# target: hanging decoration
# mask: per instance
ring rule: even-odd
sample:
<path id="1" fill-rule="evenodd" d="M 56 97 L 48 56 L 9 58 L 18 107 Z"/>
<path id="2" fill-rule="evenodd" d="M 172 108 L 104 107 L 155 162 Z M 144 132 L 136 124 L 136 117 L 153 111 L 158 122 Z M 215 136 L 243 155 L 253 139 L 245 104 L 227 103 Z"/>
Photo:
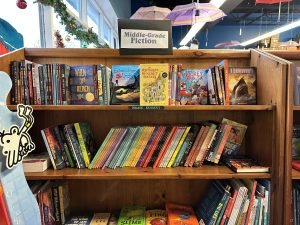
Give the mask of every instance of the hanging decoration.
<path id="1" fill-rule="evenodd" d="M 56 30 L 54 34 L 55 38 L 56 49 L 57 48 L 64 48 L 65 46 L 63 42 L 63 39 L 59 31 L 60 30 Z"/>
<path id="2" fill-rule="evenodd" d="M 67 6 L 60 0 L 38 0 L 36 1 L 42 4 L 42 5 L 49 6 L 53 7 L 55 12 L 60 16 L 60 23 L 65 26 L 65 30 L 70 34 L 74 36 L 75 36 L 75 38 L 88 44 L 94 44 L 99 48 L 107 48 L 110 47 L 106 44 L 100 44 L 98 39 L 98 35 L 97 34 L 93 32 L 92 28 L 89 28 L 86 32 L 86 28 L 85 28 L 80 24 L 79 24 L 73 16 L 69 14 L 67 10 Z"/>
<path id="3" fill-rule="evenodd" d="M 19 7 L 17 8 L 24 9 L 27 7 L 27 2 L 24 0 L 17 0 L 16 5 Z"/>

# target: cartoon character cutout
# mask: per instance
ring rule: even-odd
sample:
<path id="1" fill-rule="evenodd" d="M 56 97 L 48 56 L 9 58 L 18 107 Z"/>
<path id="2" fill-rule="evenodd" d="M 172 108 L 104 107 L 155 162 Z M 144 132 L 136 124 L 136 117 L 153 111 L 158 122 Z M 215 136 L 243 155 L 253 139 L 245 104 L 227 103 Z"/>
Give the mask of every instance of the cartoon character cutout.
<path id="1" fill-rule="evenodd" d="M 10 127 L 9 131 L 0 131 L 0 145 L 2 148 L 2 153 L 6 158 L 6 168 L 10 169 L 17 165 L 23 158 L 27 156 L 27 154 L 35 149 L 35 145 L 32 141 L 30 135 L 27 133 L 34 123 L 34 119 L 32 115 L 32 110 L 31 106 L 27 106 L 20 104 L 17 107 L 18 117 L 24 120 L 24 121 L 21 127 L 14 125 Z"/>

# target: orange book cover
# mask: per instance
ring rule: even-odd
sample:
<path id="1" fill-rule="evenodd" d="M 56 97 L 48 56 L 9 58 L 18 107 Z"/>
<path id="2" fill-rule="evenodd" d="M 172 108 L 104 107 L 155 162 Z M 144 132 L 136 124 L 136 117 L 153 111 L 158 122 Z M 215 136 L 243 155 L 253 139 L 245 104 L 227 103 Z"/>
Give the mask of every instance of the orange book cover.
<path id="1" fill-rule="evenodd" d="M 168 203 L 166 204 L 166 208 L 168 219 L 168 225 L 183 225 L 181 224 L 188 225 L 199 225 L 199 224 L 193 209 L 191 206 L 180 205 L 178 204 Z"/>
<path id="2" fill-rule="evenodd" d="M 204 131 L 204 127 L 203 125 L 200 129 L 200 131 L 198 133 L 194 143 L 189 153 L 185 163 L 184 166 L 186 167 L 188 166 L 191 159 L 200 140 L 202 135 Z"/>
<path id="3" fill-rule="evenodd" d="M 142 166 L 143 167 L 147 167 L 149 163 L 155 149 L 156 149 L 157 145 L 162 137 L 166 129 L 165 125 L 164 127 L 163 125 L 160 129 L 160 131 L 158 133 L 157 138 L 153 139 L 155 140 L 152 145 L 148 151 L 149 152 Z"/>
<path id="4" fill-rule="evenodd" d="M 177 129 L 177 128 L 178 127 L 174 126 L 171 131 L 169 135 L 168 136 L 168 137 L 163 146 L 163 147 L 160 152 L 153 166 L 153 168 L 155 168 L 159 165 L 165 154 L 173 139 L 175 133 Z"/>

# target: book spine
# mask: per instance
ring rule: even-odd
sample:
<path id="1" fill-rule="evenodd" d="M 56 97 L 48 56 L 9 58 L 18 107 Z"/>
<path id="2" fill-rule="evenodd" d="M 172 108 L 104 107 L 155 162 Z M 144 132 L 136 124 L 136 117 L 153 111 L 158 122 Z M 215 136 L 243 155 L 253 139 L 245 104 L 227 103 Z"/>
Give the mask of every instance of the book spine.
<path id="1" fill-rule="evenodd" d="M 61 151 L 62 153 L 63 158 L 66 165 L 66 166 L 70 166 L 70 164 L 66 153 L 64 147 L 58 127 L 54 127 L 53 129 L 57 140 Z"/>
<path id="2" fill-rule="evenodd" d="M 77 136 L 79 143 L 82 153 L 82 154 L 84 161 L 86 167 L 89 167 L 90 163 L 90 161 L 88 155 L 88 154 L 84 140 L 83 135 L 81 131 L 80 125 L 79 123 L 75 123 L 74 125 Z"/>
<path id="3" fill-rule="evenodd" d="M 213 137 L 212 141 L 210 145 L 206 159 L 208 161 L 212 162 L 214 161 L 214 157 L 215 153 L 214 151 L 216 147 L 217 146 L 221 136 L 222 136 L 222 132 L 224 129 L 225 124 L 224 126 L 224 124 L 220 124 L 217 129 L 215 135 Z"/>
<path id="4" fill-rule="evenodd" d="M 215 67 L 216 81 L 218 93 L 219 99 L 219 103 L 220 105 L 224 105 L 224 100 L 222 92 L 221 81 L 220 77 L 219 68 L 220 67 L 216 66 Z"/>
<path id="5" fill-rule="evenodd" d="M 182 145 L 181 146 L 177 155 L 175 159 L 175 161 L 172 166 L 172 167 L 176 167 L 180 165 L 179 164 L 182 158 L 187 147 L 189 143 L 192 138 L 193 134 L 189 132 L 184 140 Z"/>
<path id="6" fill-rule="evenodd" d="M 230 103 L 230 97 L 229 82 L 229 63 L 227 59 L 225 59 L 224 62 L 224 78 L 225 94 L 225 105 L 229 105 Z"/>
<path id="7" fill-rule="evenodd" d="M 59 193 L 58 188 L 57 186 L 53 186 L 52 189 L 52 194 L 54 210 L 55 222 L 56 225 L 60 225 L 62 224 L 61 221 L 61 214 L 60 210 Z"/>
<path id="8" fill-rule="evenodd" d="M 44 142 L 46 146 L 47 151 L 49 155 L 52 165 L 55 171 L 57 169 L 56 164 L 54 160 L 54 157 L 53 156 L 47 140 L 46 135 L 44 130 L 41 130 L 41 132 Z"/>
<path id="9" fill-rule="evenodd" d="M 65 71 L 66 71 L 65 69 L 65 65 L 63 64 L 58 65 L 60 66 L 60 70 L 61 86 L 61 95 L 62 103 L 63 105 L 67 105 L 68 104 L 67 101 L 67 89 L 66 91 L 67 85 L 67 81 Z"/>
<path id="10" fill-rule="evenodd" d="M 97 66 L 98 65 L 93 65 L 93 73 L 94 89 L 94 93 L 95 103 L 98 104 L 99 104 L 99 94 L 98 81 Z"/>
<path id="11" fill-rule="evenodd" d="M 26 65 L 28 82 L 28 88 L 29 102 L 30 104 L 34 104 L 34 100 L 33 85 L 33 78 L 32 69 L 32 65 L 31 63 L 27 63 Z"/>
<path id="12" fill-rule="evenodd" d="M 64 129 L 64 133 L 66 140 L 68 144 L 68 146 L 71 152 L 74 159 L 75 159 L 74 161 L 76 162 L 76 166 L 77 168 L 81 168 L 79 158 L 76 152 L 74 147 L 74 143 L 73 143 L 68 131 L 67 127 L 64 126 L 63 129 Z"/>
<path id="13" fill-rule="evenodd" d="M 71 141 L 72 142 L 75 154 L 77 156 L 79 164 L 79 168 L 85 168 L 85 164 L 83 158 L 80 146 L 78 142 L 78 138 L 77 140 L 76 135 L 74 131 L 72 126 L 74 125 L 65 125 L 66 128 Z"/>
<path id="14" fill-rule="evenodd" d="M 98 89 L 99 103 L 100 105 L 104 105 L 104 93 L 103 86 L 104 88 L 103 79 L 102 69 L 97 66 L 97 79 L 98 83 L 97 85 Z"/>
<path id="15" fill-rule="evenodd" d="M 34 97 L 34 102 L 36 105 L 40 105 L 41 103 L 41 93 L 39 77 L 39 66 L 37 64 L 33 63 L 33 68 L 32 66 L 33 72 L 34 89 L 35 96 Z"/>
<path id="16" fill-rule="evenodd" d="M 45 105 L 45 95 L 44 82 L 43 67 L 44 66 L 39 66 L 38 69 L 39 80 L 40 92 L 41 105 Z"/>
<path id="17" fill-rule="evenodd" d="M 184 165 L 187 160 L 189 154 L 196 139 L 196 135 L 198 134 L 194 133 L 191 137 L 190 141 L 189 141 L 185 150 L 180 161 L 179 166 L 184 166 Z"/>
<path id="18" fill-rule="evenodd" d="M 10 70 L 11 70 L 10 72 L 12 80 L 12 85 L 11 100 L 11 104 L 18 104 L 18 75 L 19 77 L 18 70 L 18 62 L 16 61 L 12 61 L 10 65 L 11 65 Z"/>
<path id="19" fill-rule="evenodd" d="M 224 133 L 221 138 L 214 158 L 214 163 L 218 164 L 220 160 L 223 150 L 227 140 L 232 128 L 232 125 L 226 124 L 225 126 Z"/>
<path id="20" fill-rule="evenodd" d="M 171 80 L 172 78 L 171 85 L 171 104 L 169 105 L 175 105 L 176 100 L 177 86 L 177 66 L 175 65 L 171 65 L 171 73 L 172 77 Z"/>
<path id="21" fill-rule="evenodd" d="M 203 125 L 198 133 L 194 143 L 193 144 L 193 145 L 186 160 L 184 164 L 185 167 L 189 166 L 191 160 L 195 152 L 200 140 L 201 140 L 201 135 L 202 137 L 205 128 Z"/>
<path id="22" fill-rule="evenodd" d="M 106 69 L 107 69 L 106 66 L 101 66 L 102 82 L 102 89 L 103 93 L 104 105 L 109 105 L 108 96 L 107 84 L 108 80 L 107 82 Z"/>
<path id="23" fill-rule="evenodd" d="M 180 105 L 180 83 L 182 75 L 182 64 L 177 64 L 177 77 L 176 92 L 176 100 L 175 105 Z"/>
<path id="24" fill-rule="evenodd" d="M 67 139 L 64 133 L 63 128 L 59 126 L 58 129 L 63 145 L 63 147 L 66 153 L 67 157 L 68 160 L 71 167 L 75 167 L 75 164 L 77 163 L 74 163 L 75 159 L 73 158 L 71 153 L 70 146 L 68 144 Z"/>
<path id="25" fill-rule="evenodd" d="M 59 198 L 60 214 L 61 220 L 61 224 L 65 224 L 66 220 L 65 211 L 64 196 L 64 189 L 63 191 L 64 187 L 61 185 L 58 186 Z"/>

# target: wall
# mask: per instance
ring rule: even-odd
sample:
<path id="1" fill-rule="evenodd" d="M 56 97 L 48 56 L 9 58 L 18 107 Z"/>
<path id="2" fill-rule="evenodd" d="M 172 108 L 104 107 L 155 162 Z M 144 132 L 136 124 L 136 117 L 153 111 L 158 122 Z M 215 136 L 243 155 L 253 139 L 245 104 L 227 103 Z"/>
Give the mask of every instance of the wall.
<path id="1" fill-rule="evenodd" d="M 120 18 L 129 18 L 131 15 L 131 0 L 110 0 L 111 4 L 115 11 L 119 19 Z"/>

